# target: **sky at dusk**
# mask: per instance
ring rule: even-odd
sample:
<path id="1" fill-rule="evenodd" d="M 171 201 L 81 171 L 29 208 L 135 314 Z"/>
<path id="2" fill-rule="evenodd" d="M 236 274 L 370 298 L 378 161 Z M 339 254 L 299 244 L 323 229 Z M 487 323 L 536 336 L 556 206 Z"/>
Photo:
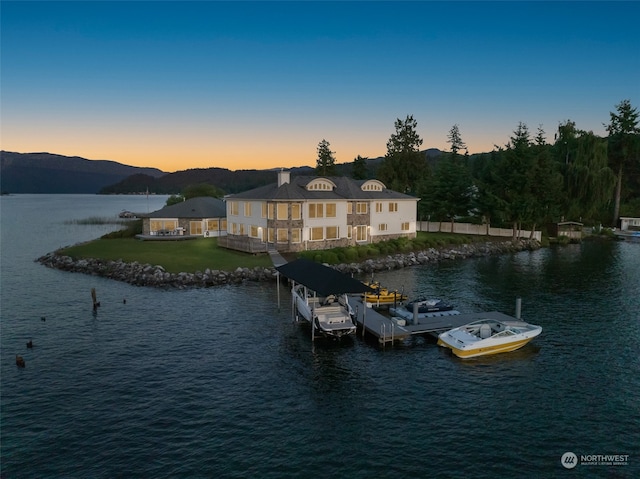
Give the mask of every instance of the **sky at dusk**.
<path id="1" fill-rule="evenodd" d="M 193 168 L 265 169 L 316 164 L 318 142 L 327 139 L 338 163 L 351 162 L 358 155 L 371 158 L 383 156 L 396 119 L 414 115 L 424 147 L 448 150 L 447 133 L 457 123 L 470 153 L 486 152 L 506 144 L 520 121 L 527 125 L 533 138 L 541 124 L 551 143 L 559 123 L 570 119 L 580 128 L 604 136 L 610 113 L 624 98 L 640 108 L 640 2 L 317 2 L 299 1 L 277 2 L 151 2 L 40 2 L 3 0 L 0 6 L 1 26 L 1 149 L 19 152 L 47 152 L 93 159 L 107 159 L 134 166 L 153 166 L 169 172 Z"/>

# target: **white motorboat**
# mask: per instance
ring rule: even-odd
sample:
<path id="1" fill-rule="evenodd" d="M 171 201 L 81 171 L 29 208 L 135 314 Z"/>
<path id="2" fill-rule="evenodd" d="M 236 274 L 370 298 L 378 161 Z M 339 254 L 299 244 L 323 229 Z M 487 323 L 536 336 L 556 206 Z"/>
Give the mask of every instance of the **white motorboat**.
<path id="1" fill-rule="evenodd" d="M 356 327 L 353 321 L 353 311 L 349 304 L 346 294 L 337 295 L 319 296 L 300 283 L 292 287 L 292 292 L 295 302 L 295 307 L 298 314 L 313 325 L 322 334 L 329 337 L 339 337 L 346 335 L 355 333 Z"/>
<path id="2" fill-rule="evenodd" d="M 275 268 L 281 273 L 293 281 L 292 292 L 295 314 L 312 324 L 312 333 L 315 337 L 315 330 L 327 337 L 339 338 L 356 332 L 356 326 L 353 320 L 354 314 L 348 300 L 347 293 L 369 293 L 374 290 L 363 283 L 332 268 L 304 259 L 299 259 Z"/>
<path id="3" fill-rule="evenodd" d="M 542 332 L 542 327 L 517 320 L 511 321 L 501 321 L 494 319 L 482 319 L 442 333 L 438 337 L 438 345 L 450 348 L 455 355 L 461 358 L 469 358 L 512 351 L 521 348 Z"/>

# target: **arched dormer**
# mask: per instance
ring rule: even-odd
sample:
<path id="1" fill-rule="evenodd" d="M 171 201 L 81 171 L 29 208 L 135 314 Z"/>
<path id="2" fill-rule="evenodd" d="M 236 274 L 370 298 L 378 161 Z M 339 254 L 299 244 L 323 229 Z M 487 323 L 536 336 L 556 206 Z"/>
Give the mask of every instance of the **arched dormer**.
<path id="1" fill-rule="evenodd" d="M 306 186 L 307 191 L 332 191 L 337 186 L 332 181 L 326 178 L 317 178 L 310 181 Z"/>
<path id="2" fill-rule="evenodd" d="M 386 187 L 383 183 L 378 180 L 373 179 L 367 181 L 362 184 L 361 189 L 364 191 L 382 191 L 387 188 Z"/>

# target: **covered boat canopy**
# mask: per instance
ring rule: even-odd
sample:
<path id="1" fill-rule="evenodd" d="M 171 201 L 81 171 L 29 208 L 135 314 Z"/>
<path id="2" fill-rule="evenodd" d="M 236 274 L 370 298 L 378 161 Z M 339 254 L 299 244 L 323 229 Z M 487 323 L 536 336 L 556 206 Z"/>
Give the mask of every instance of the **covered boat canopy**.
<path id="1" fill-rule="evenodd" d="M 355 293 L 365 293 L 374 292 L 374 289 L 359 281 L 334 269 L 306 259 L 299 259 L 275 268 L 285 276 L 290 279 L 305 286 L 310 289 L 323 296 L 327 296 L 332 294 Z"/>

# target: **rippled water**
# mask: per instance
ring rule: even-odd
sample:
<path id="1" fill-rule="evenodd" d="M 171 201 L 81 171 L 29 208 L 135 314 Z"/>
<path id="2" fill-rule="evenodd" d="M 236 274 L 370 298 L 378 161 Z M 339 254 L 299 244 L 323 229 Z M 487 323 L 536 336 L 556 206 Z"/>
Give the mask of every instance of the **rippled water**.
<path id="1" fill-rule="evenodd" d="M 358 336 L 340 344 L 311 342 L 309 329 L 292 322 L 289 292 L 281 286 L 279 309 L 275 282 L 183 291 L 147 289 L 99 278 L 47 269 L 32 260 L 58 247 L 99 236 L 114 226 L 69 225 L 65 220 L 117 214 L 120 210 L 146 211 L 161 208 L 165 198 L 127 197 L 19 195 L 1 198 L 1 441 L 2 478 L 310 477 L 562 477 L 570 474 L 597 477 L 639 477 L 640 461 L 640 245 L 614 242 L 593 243 L 392 271 L 375 276 L 386 286 L 452 300 L 461 311 L 499 310 L 513 315 L 516 297 L 522 297 L 522 317 L 545 328 L 541 337 L 515 353 L 462 361 L 435 345 L 434 340 L 418 337 L 386 349 Z M 560 456 L 569 450 L 579 454 L 630 454 L 628 466 L 579 466 L 570 472 L 560 465 Z M 90 290 L 93 286 L 102 305 L 95 317 L 92 312 Z M 16 352 L 26 359 L 26 369 L 15 367 Z M 29 338 L 36 347 L 27 351 Z"/>

